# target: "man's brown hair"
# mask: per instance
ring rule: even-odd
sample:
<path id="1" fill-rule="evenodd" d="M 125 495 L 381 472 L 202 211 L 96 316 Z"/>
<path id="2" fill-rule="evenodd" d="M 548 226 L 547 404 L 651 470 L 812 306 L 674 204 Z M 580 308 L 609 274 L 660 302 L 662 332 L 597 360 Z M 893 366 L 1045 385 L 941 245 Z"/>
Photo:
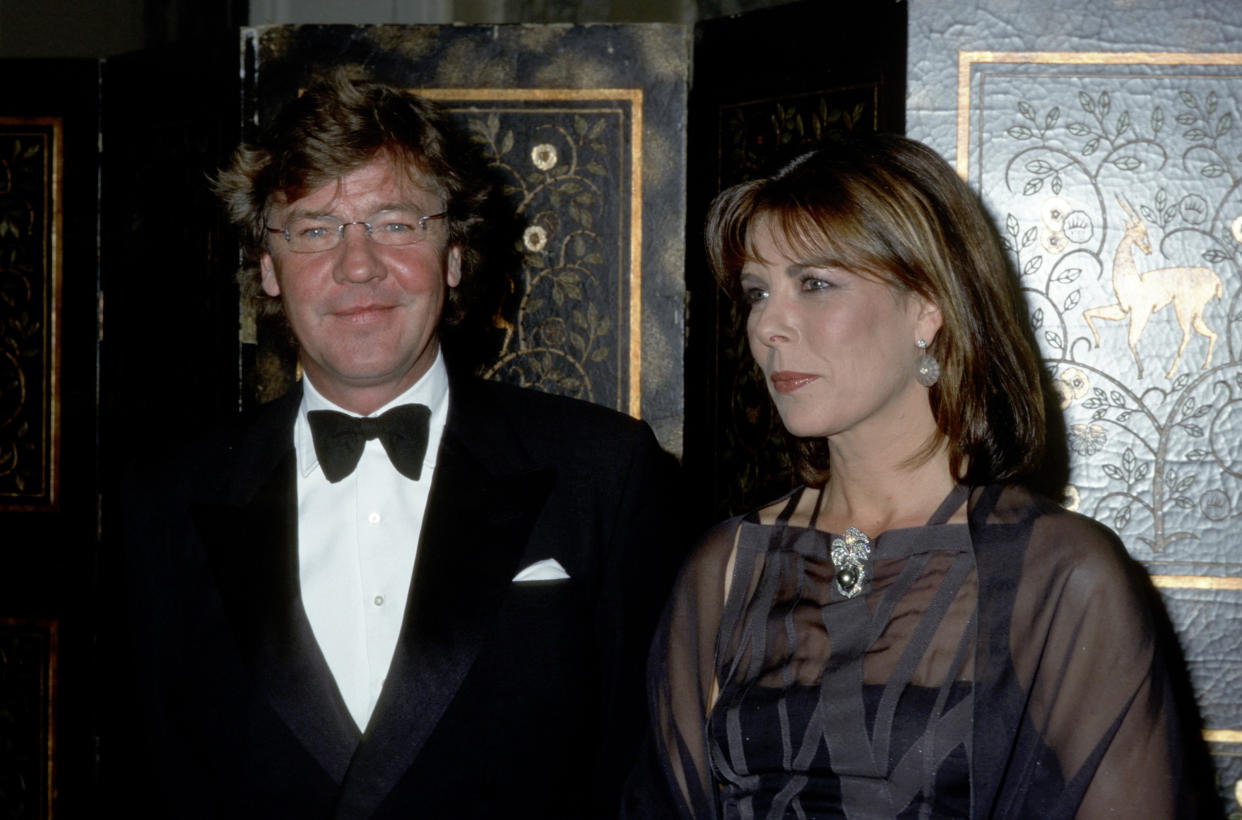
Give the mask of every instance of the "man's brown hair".
<path id="1" fill-rule="evenodd" d="M 338 69 L 316 81 L 283 108 L 254 144 L 240 146 L 230 165 L 218 174 L 213 187 L 240 233 L 245 263 L 238 277 L 245 297 L 254 299 L 260 315 L 280 314 L 280 302 L 262 292 L 258 262 L 269 240 L 267 217 L 273 205 L 295 201 L 321 185 L 337 180 L 384 154 L 413 180 L 417 174 L 423 187 L 431 184 L 447 210 L 448 242 L 461 252 L 461 284 L 450 291 L 444 318 L 450 322 L 460 318 L 473 297 L 489 220 L 486 215 L 496 194 L 476 145 L 459 132 L 447 113 L 433 102 L 399 88 L 357 76 L 348 69 Z"/>

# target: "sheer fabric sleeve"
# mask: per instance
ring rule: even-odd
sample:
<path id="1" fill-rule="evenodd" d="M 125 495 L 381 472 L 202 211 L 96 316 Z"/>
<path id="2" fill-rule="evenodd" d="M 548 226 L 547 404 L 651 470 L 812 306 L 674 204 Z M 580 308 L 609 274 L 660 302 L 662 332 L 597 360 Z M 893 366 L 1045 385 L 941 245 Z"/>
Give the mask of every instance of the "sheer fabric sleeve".
<path id="1" fill-rule="evenodd" d="M 1030 532 L 1014 594 L 1008 639 L 1013 671 L 1020 684 L 1021 699 L 990 698 L 980 704 L 981 714 L 988 709 L 999 711 L 1021 702 L 1020 716 L 994 809 L 996 816 L 1171 818 L 1184 813 L 1182 742 L 1145 574 L 1109 530 L 1087 519 L 1035 501 L 1036 512 L 1016 530 Z M 981 621 L 995 632 L 1005 619 L 995 613 Z M 990 527 L 993 537 L 1003 529 Z"/>
<path id="2" fill-rule="evenodd" d="M 703 537 L 680 574 L 653 643 L 648 667 L 648 692 L 651 726 L 647 755 L 632 779 L 625 816 L 637 818 L 718 818 L 718 799 L 708 758 L 707 717 L 715 695 L 715 648 L 722 617 L 739 520 L 721 523 Z"/>

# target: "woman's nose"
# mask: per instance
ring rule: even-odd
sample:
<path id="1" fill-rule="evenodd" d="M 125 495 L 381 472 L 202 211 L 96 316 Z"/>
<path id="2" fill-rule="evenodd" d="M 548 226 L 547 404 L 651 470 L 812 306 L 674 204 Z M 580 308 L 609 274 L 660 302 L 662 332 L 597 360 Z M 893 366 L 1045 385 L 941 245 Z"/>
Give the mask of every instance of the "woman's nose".
<path id="1" fill-rule="evenodd" d="M 770 295 L 752 309 L 750 322 L 753 341 L 769 346 L 778 345 L 792 340 L 796 334 L 796 321 L 788 300 L 778 295 Z"/>

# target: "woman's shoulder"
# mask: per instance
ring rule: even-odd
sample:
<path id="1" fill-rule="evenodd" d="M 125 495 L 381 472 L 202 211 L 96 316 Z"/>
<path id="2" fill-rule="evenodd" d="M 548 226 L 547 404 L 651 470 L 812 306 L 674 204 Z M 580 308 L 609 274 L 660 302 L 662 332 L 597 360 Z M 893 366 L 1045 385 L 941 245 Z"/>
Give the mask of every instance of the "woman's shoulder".
<path id="1" fill-rule="evenodd" d="M 1019 485 L 994 485 L 973 489 L 971 496 L 971 522 L 978 529 L 993 527 L 1000 529 L 1029 530 L 1034 534 L 1053 540 L 1071 549 L 1078 547 L 1088 550 L 1117 547 L 1121 542 L 1112 530 L 1096 520 L 1071 509 L 1046 496 Z"/>
<path id="2" fill-rule="evenodd" d="M 1021 572 L 1025 582 L 1042 579 L 1081 601 L 1103 592 L 1114 593 L 1121 589 L 1136 591 L 1146 585 L 1146 571 L 1130 554 L 1115 532 L 1095 519 L 1065 507 L 1051 499 L 1018 485 L 984 489 L 994 495 L 995 501 L 982 524 L 971 516 L 978 529 L 984 530 L 983 543 L 1005 542 L 1007 533 L 1025 538 Z"/>
<path id="3" fill-rule="evenodd" d="M 721 578 L 727 572 L 743 529 L 747 527 L 762 527 L 781 526 L 782 513 L 793 503 L 798 509 L 794 511 L 795 518 L 803 504 L 804 496 L 814 493 L 804 493 L 805 487 L 797 487 L 784 495 L 751 511 L 728 518 L 712 526 L 701 535 L 691 551 L 683 570 L 683 582 L 687 579 Z"/>
<path id="4" fill-rule="evenodd" d="M 687 571 L 700 576 L 704 571 L 712 569 L 722 569 L 728 561 L 737 540 L 739 530 L 749 515 L 738 515 L 717 523 L 702 534 L 694 545 L 687 562 Z"/>

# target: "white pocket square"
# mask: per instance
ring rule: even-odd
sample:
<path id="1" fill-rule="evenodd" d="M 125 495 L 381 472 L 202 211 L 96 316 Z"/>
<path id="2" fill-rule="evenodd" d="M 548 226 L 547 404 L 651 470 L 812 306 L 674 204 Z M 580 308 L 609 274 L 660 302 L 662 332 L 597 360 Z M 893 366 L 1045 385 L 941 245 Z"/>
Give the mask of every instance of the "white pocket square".
<path id="1" fill-rule="evenodd" d="M 568 579 L 570 576 L 557 560 L 550 558 L 538 561 L 521 570 L 513 579 L 514 583 Z"/>

